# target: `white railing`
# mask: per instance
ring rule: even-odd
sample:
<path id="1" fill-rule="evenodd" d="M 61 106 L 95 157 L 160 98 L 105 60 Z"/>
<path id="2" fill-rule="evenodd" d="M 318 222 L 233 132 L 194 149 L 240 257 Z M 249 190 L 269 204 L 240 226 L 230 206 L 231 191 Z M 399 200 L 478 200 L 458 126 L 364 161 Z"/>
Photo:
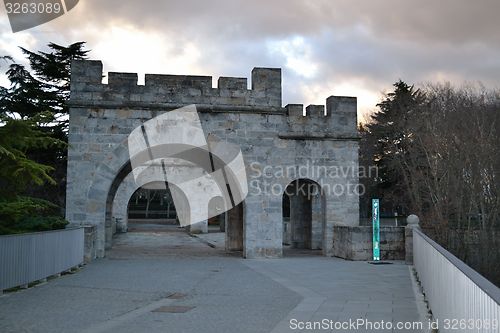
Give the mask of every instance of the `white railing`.
<path id="1" fill-rule="evenodd" d="M 62 230 L 15 235 L 0 236 L 0 291 L 11 288 L 26 285 L 32 282 L 44 279 L 48 277 L 68 270 L 83 263 L 84 243 L 84 228 L 75 228 Z"/>
<path id="2" fill-rule="evenodd" d="M 500 289 L 494 285 L 416 228 L 413 235 L 414 259 L 414 265 L 434 318 L 438 320 L 439 326 L 439 332 L 500 332 Z M 491 263 L 495 265 L 500 263 Z"/>

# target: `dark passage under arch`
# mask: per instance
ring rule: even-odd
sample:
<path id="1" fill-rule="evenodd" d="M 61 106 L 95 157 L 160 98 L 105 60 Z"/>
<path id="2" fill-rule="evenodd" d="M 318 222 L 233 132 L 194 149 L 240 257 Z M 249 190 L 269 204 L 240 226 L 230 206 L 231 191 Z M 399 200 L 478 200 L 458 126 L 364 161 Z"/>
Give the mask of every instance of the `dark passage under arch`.
<path id="1" fill-rule="evenodd" d="M 283 194 L 283 245 L 288 246 L 292 249 L 300 249 L 321 250 L 323 246 L 324 224 L 323 201 L 320 185 L 313 181 L 308 179 L 297 179 L 290 183 L 285 190 Z"/>

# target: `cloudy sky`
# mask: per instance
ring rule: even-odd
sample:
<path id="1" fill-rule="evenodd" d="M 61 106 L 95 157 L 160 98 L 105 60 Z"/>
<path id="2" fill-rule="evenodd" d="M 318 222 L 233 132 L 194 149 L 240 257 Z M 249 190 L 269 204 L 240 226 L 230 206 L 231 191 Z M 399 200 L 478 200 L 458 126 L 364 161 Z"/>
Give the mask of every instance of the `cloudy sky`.
<path id="1" fill-rule="evenodd" d="M 9 54 L 22 61 L 17 46 L 37 50 L 52 42 L 65 45 L 77 41 L 87 41 L 91 58 L 103 60 L 105 71 L 123 71 L 145 73 L 193 74 L 217 76 L 232 76 L 249 77 L 252 67 L 281 67 L 283 71 L 283 103 L 323 104 L 329 95 L 344 95 L 357 96 L 361 116 L 374 109 L 381 96 L 399 78 L 411 83 L 421 83 L 429 81 L 450 81 L 458 85 L 468 82 L 481 82 L 489 88 L 500 88 L 500 1 L 496 0 L 423 0 L 415 1 L 391 0 L 252 0 L 179 0 L 80 0 L 78 6 L 67 14 L 47 24 L 19 33 L 12 34 L 4 7 L 0 6 L 0 54 Z"/>

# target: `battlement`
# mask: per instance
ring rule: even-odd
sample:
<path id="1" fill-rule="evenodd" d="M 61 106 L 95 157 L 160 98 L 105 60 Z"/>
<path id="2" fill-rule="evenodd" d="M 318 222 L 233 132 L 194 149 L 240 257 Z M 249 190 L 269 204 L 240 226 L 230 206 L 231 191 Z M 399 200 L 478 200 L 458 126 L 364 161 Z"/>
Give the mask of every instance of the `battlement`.
<path id="1" fill-rule="evenodd" d="M 92 109 L 136 109 L 141 110 L 156 109 L 165 110 L 177 108 L 191 104 L 196 104 L 199 111 L 204 112 L 220 111 L 227 112 L 239 112 L 275 114 L 284 117 L 280 121 L 279 135 L 284 138 L 313 139 L 351 139 L 357 137 L 357 100 L 353 97 L 331 96 L 326 101 L 326 105 L 309 105 L 305 109 L 303 104 L 292 104 L 282 107 L 281 78 L 281 70 L 272 68 L 253 68 L 251 75 L 251 89 L 248 89 L 247 78 L 222 77 L 218 79 L 216 88 L 212 87 L 212 76 L 145 74 L 145 85 L 138 85 L 138 73 L 108 72 L 108 84 L 103 84 L 102 62 L 98 61 L 79 61 L 72 62 L 71 89 L 70 106 Z M 133 111 L 129 117 L 135 117 Z"/>
<path id="2" fill-rule="evenodd" d="M 310 105 L 305 108 L 305 115 L 304 113 L 304 104 L 288 104 L 285 108 L 287 116 L 288 133 L 292 133 L 293 136 L 308 136 L 304 133 L 313 133 L 320 138 L 325 138 L 333 136 L 340 138 L 357 138 L 357 100 L 355 97 L 331 96 L 326 100 L 326 113 L 324 105 Z"/>
<path id="3" fill-rule="evenodd" d="M 216 88 L 212 88 L 212 76 L 145 74 L 145 85 L 138 85 L 138 73 L 126 73 L 108 72 L 108 84 L 102 84 L 103 72 L 103 66 L 101 61 L 89 60 L 77 60 L 72 63 L 71 86 L 71 96 L 70 100 L 73 105 L 87 106 L 102 105 L 107 106 L 148 105 L 160 104 L 165 105 L 194 104 L 228 106 L 243 106 L 281 109 L 282 102 L 281 83 L 281 69 L 271 68 L 253 68 L 251 76 L 251 89 L 247 88 L 247 78 L 220 77 Z"/>

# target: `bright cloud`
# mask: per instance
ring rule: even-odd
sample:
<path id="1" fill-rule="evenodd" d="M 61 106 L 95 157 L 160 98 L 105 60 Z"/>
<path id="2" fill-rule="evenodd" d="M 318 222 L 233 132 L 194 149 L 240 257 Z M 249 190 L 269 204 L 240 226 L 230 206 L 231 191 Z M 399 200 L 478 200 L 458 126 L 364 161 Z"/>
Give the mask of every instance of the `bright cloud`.
<path id="1" fill-rule="evenodd" d="M 185 42 L 179 45 L 174 39 L 170 39 L 166 36 L 157 31 L 146 32 L 129 25 L 123 25 L 119 26 L 113 26 L 98 33 L 102 36 L 97 42 L 92 45 L 92 57 L 98 59 L 104 59 L 104 71 L 129 71 L 138 72 L 140 79 L 141 84 L 145 73 L 165 73 L 174 74 L 199 73 L 204 72 L 199 64 L 201 53 L 194 43 Z M 112 59 L 112 61 L 105 61 L 108 59 Z"/>
<path id="2" fill-rule="evenodd" d="M 268 42 L 268 49 L 271 55 L 282 56 L 285 60 L 284 66 L 298 75 L 305 78 L 310 79 L 316 76 L 318 69 L 318 65 L 314 61 L 312 54 L 312 46 L 308 44 L 303 37 L 296 36 L 288 39 L 277 41 Z"/>

